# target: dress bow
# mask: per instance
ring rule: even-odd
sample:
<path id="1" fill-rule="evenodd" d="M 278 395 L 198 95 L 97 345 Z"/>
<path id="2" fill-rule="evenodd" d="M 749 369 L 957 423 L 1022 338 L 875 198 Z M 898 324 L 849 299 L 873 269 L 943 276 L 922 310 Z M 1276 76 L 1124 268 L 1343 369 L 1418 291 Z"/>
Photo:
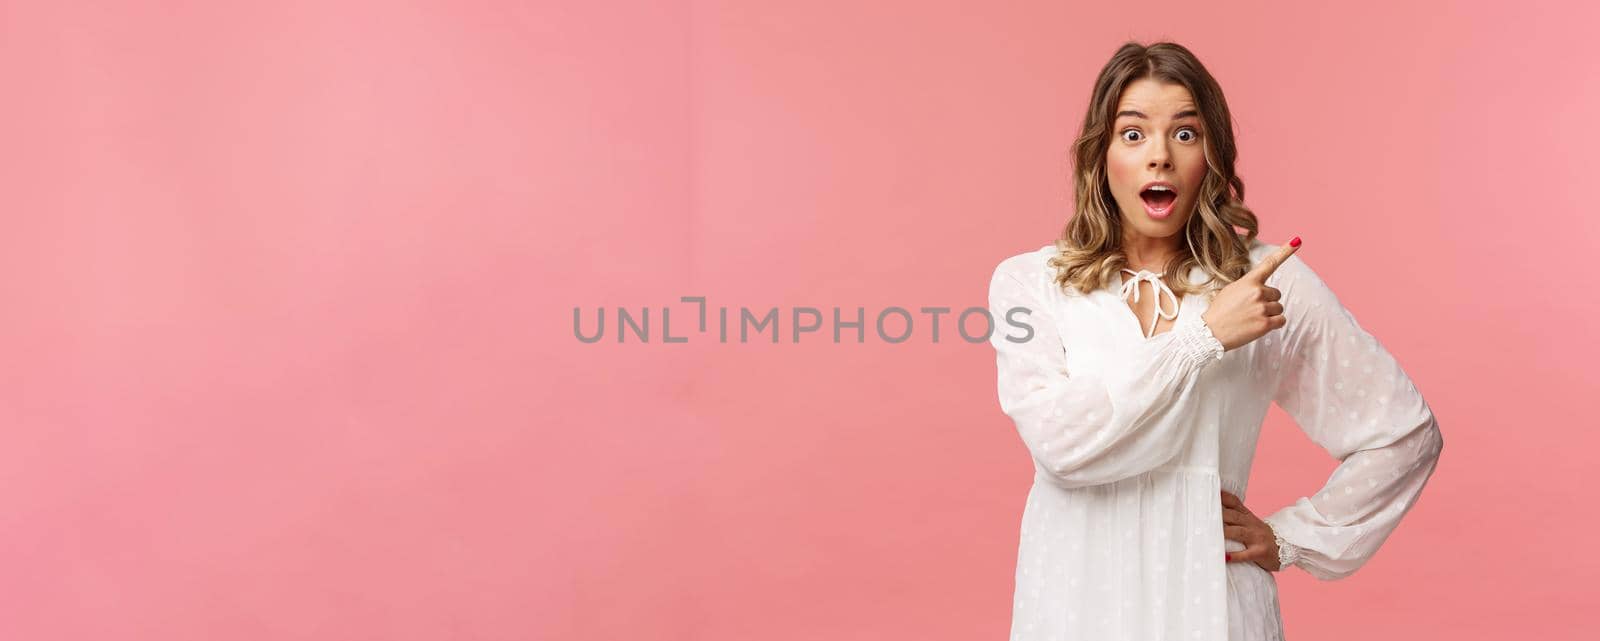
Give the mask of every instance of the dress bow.
<path id="1" fill-rule="evenodd" d="M 1156 294 L 1156 314 L 1152 317 L 1149 329 L 1145 330 L 1145 338 L 1153 337 L 1153 331 L 1159 317 L 1171 320 L 1176 318 L 1178 314 L 1179 302 L 1173 291 L 1164 283 L 1159 275 L 1145 270 L 1135 271 L 1123 267 L 1122 271 L 1134 274 L 1132 278 L 1124 281 L 1118 296 L 1124 300 L 1130 300 L 1135 303 L 1139 301 L 1141 295 L 1139 282 L 1144 281 L 1150 282 Z M 1171 301 L 1173 310 L 1170 314 L 1162 309 L 1161 298 L 1163 294 Z"/>

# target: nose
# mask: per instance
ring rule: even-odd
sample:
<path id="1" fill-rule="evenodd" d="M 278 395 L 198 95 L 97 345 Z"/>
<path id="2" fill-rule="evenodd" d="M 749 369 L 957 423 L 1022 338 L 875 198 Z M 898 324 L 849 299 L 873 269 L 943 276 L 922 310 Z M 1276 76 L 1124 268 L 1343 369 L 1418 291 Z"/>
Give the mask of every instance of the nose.
<path id="1" fill-rule="evenodd" d="M 1149 167 L 1153 169 L 1172 169 L 1171 157 L 1165 145 L 1151 145 L 1152 149 L 1149 161 Z"/>

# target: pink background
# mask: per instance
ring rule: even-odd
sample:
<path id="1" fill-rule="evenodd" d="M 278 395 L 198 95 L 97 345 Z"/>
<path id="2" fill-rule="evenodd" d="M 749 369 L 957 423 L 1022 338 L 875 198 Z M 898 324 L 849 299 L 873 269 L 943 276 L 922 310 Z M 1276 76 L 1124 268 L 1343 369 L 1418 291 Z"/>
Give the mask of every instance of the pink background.
<path id="1" fill-rule="evenodd" d="M 979 306 L 998 260 L 1049 243 L 1068 213 L 1067 154 L 1096 71 L 1123 40 L 1175 39 L 1193 49 L 1224 86 L 1238 123 L 1242 174 L 1268 243 L 1304 237 L 1301 255 L 1401 360 L 1439 415 L 1449 445 L 1428 492 L 1373 562 L 1348 580 L 1321 584 L 1296 569 L 1279 576 L 1289 639 L 1572 638 L 1593 627 L 1595 495 L 1594 257 L 1600 246 L 1594 197 L 1600 57 L 1586 3 L 1391 7 L 1388 1 L 1288 9 L 1275 3 L 1017 4 L 874 2 L 488 3 L 484 2 L 0 3 L 0 117 L 5 380 L 0 385 L 0 637 L 19 639 L 1005 639 L 1019 522 L 1031 474 L 1026 451 L 995 401 L 992 348 L 918 330 L 908 343 L 723 343 L 689 332 L 693 294 L 732 308 Z M 1265 431 L 1247 505 L 1264 514 L 1318 488 L 1334 465 L 1275 408 Z M 572 308 L 652 307 L 656 341 L 583 345 L 572 336 Z M 663 305 L 689 344 L 659 343 Z"/>

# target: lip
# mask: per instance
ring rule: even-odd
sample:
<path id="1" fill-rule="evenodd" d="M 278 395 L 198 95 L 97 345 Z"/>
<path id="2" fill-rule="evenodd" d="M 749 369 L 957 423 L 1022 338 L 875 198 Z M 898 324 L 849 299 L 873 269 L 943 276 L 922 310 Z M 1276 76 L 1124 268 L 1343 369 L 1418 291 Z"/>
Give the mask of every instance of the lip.
<path id="1" fill-rule="evenodd" d="M 1175 209 L 1180 193 L 1174 184 L 1167 181 L 1156 180 L 1148 182 L 1141 186 L 1136 194 L 1144 191 L 1154 186 L 1163 186 L 1173 191 L 1174 197 L 1173 201 L 1166 209 L 1155 209 L 1140 196 L 1140 200 L 1144 207 L 1146 213 L 1151 219 L 1162 220 L 1170 217 Z"/>

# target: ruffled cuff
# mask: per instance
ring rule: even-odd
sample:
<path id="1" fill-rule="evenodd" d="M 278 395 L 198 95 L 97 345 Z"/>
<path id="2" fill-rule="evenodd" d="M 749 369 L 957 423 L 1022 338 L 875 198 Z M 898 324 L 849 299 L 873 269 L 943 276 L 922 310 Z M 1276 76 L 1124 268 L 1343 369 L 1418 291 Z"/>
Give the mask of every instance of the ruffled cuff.
<path id="1" fill-rule="evenodd" d="M 1201 316 L 1192 314 L 1181 319 L 1173 329 L 1175 344 L 1182 357 L 1191 367 L 1198 369 L 1212 362 L 1220 360 L 1225 349 Z"/>
<path id="2" fill-rule="evenodd" d="M 1278 550 L 1278 559 L 1280 563 L 1280 570 L 1284 570 L 1295 564 L 1298 560 L 1300 555 L 1300 548 L 1292 543 L 1288 542 L 1279 535 L 1276 530 L 1273 530 L 1275 540 Z"/>

